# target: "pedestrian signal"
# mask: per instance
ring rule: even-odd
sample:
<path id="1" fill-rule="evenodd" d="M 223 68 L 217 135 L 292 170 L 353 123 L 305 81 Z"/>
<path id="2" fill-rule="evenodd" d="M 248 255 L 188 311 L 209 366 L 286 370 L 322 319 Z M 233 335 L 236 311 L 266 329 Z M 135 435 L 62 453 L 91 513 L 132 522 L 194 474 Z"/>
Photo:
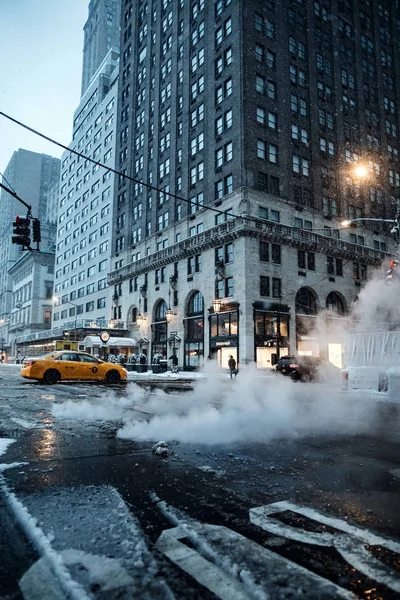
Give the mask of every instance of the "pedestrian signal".
<path id="1" fill-rule="evenodd" d="M 33 237 L 33 242 L 40 244 L 41 240 L 41 228 L 40 221 L 39 219 L 35 219 L 34 218 L 32 227 Z"/>

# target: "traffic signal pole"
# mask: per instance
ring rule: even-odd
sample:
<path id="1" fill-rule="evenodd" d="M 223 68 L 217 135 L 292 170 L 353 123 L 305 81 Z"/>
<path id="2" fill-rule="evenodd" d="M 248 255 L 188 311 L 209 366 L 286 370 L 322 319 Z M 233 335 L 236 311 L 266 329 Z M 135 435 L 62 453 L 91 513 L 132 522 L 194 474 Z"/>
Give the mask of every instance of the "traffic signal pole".
<path id="1" fill-rule="evenodd" d="M 4 185 L 4 184 L 0 182 L 0 187 L 3 188 L 3 189 L 17 200 L 23 204 L 28 210 L 28 216 L 30 216 L 32 207 L 28 204 L 21 198 L 12 190 Z"/>
<path id="2" fill-rule="evenodd" d="M 12 237 L 12 242 L 21 245 L 25 249 L 32 250 L 30 243 L 31 242 L 30 235 L 30 223 L 32 220 L 33 238 L 33 242 L 36 242 L 36 251 L 40 250 L 39 245 L 41 238 L 40 222 L 39 219 L 32 217 L 31 212 L 32 207 L 27 203 L 14 191 L 0 182 L 0 187 L 22 204 L 28 209 L 26 217 L 21 217 L 17 216 L 13 225 L 14 232 L 16 235 Z"/>

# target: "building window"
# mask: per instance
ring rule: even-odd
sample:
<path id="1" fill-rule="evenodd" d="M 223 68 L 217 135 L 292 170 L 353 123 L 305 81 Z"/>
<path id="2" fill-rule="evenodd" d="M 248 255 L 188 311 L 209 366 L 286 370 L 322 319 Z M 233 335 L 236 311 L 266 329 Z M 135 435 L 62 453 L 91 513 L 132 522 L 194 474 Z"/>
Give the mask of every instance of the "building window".
<path id="1" fill-rule="evenodd" d="M 269 262 L 269 244 L 268 242 L 260 241 L 259 244 L 259 258 L 261 262 Z"/>
<path id="2" fill-rule="evenodd" d="M 272 278 L 272 297 L 277 298 L 281 298 L 282 294 L 281 283 L 281 279 L 277 278 Z"/>
<path id="3" fill-rule="evenodd" d="M 260 276 L 260 296 L 265 297 L 269 297 L 270 295 L 270 281 L 269 277 L 265 276 Z"/>

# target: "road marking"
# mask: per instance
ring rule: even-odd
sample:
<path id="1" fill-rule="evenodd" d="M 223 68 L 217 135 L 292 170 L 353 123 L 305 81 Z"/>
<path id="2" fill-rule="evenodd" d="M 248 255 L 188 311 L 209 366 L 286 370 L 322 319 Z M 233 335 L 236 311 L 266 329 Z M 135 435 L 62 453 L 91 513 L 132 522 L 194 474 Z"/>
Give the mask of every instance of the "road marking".
<path id="1" fill-rule="evenodd" d="M 182 527 L 177 527 L 163 532 L 160 536 L 155 546 L 180 568 L 190 575 L 199 583 L 215 594 L 219 598 L 223 600 L 248 600 L 251 598 L 245 592 L 240 584 L 228 576 L 218 567 L 214 565 L 204 558 L 195 550 L 190 548 L 179 540 L 187 537 L 187 533 Z"/>
<path id="2" fill-rule="evenodd" d="M 163 532 L 157 540 L 156 547 L 180 568 L 222 600 L 245 600 L 256 597 L 274 597 L 274 593 L 281 593 L 282 587 L 293 587 L 293 591 L 302 589 L 305 597 L 316 592 L 325 597 L 333 599 L 354 600 L 356 596 L 326 579 L 261 546 L 238 533 L 224 527 L 190 521 L 184 524 Z M 182 542 L 185 538 L 190 540 L 198 549 L 191 548 Z M 216 562 L 210 561 L 211 556 Z"/>
<path id="3" fill-rule="evenodd" d="M 296 541 L 308 544 L 335 548 L 348 563 L 365 575 L 397 592 L 400 592 L 400 577 L 395 571 L 371 555 L 365 547 L 367 545 L 384 547 L 400 555 L 400 544 L 388 538 L 381 537 L 367 530 L 353 526 L 340 519 L 327 516 L 311 508 L 299 506 L 285 501 L 258 507 L 250 510 L 250 521 L 264 530 L 277 535 Z M 288 525 L 272 517 L 272 516 L 287 511 L 293 512 L 338 530 L 344 533 L 315 533 Z"/>

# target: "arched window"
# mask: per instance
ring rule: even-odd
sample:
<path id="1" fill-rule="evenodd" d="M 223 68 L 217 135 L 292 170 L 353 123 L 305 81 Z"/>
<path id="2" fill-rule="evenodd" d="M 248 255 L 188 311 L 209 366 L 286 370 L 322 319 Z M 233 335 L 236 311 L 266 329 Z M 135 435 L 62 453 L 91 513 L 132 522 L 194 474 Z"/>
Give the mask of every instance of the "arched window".
<path id="1" fill-rule="evenodd" d="M 340 315 L 344 315 L 346 311 L 344 303 L 341 297 L 336 292 L 332 292 L 327 296 L 326 301 L 326 307 L 327 309 L 336 313 Z"/>
<path id="2" fill-rule="evenodd" d="M 317 312 L 317 305 L 316 298 L 312 291 L 307 288 L 302 288 L 296 293 L 295 306 L 296 313 L 304 314 L 309 315 L 315 315 Z"/>
<path id="3" fill-rule="evenodd" d="M 160 300 L 157 305 L 155 312 L 155 322 L 164 321 L 166 320 L 166 316 L 167 306 L 166 302 L 164 300 Z"/>
<path id="4" fill-rule="evenodd" d="M 204 310 L 204 306 L 203 295 L 199 292 L 195 292 L 191 297 L 188 304 L 187 315 L 190 316 L 196 315 L 203 314 Z"/>
<path id="5" fill-rule="evenodd" d="M 137 320 L 138 310 L 135 306 L 132 310 L 131 314 L 132 318 L 132 323 L 136 323 Z"/>

